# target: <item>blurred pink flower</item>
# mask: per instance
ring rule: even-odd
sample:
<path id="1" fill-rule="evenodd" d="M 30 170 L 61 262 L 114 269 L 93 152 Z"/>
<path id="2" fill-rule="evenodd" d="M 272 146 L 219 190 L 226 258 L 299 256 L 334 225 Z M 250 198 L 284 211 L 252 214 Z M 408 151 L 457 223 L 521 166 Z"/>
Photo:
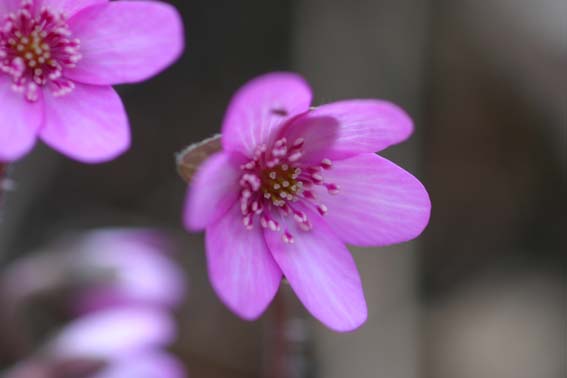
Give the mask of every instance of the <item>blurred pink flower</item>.
<path id="1" fill-rule="evenodd" d="M 430 213 L 430 199 L 423 185 L 410 174 L 374 153 L 406 139 L 412 132 L 412 121 L 400 108 L 387 102 L 376 100 L 348 100 L 311 108 L 312 93 L 307 83 L 299 76 L 288 73 L 273 73 L 258 78 L 245 85 L 233 98 L 224 121 L 222 133 L 223 152 L 213 155 L 199 169 L 189 189 L 184 215 L 186 227 L 191 230 L 206 230 L 206 244 L 210 279 L 215 290 L 228 307 L 245 319 L 255 319 L 263 312 L 275 295 L 283 275 L 309 311 L 327 326 L 338 331 L 348 331 L 359 327 L 367 318 L 367 309 L 358 271 L 345 243 L 362 246 L 383 246 L 406 241 L 418 236 L 428 224 Z"/>
<path id="2" fill-rule="evenodd" d="M 69 306 L 76 312 L 82 314 L 123 305 L 140 305 L 173 308 L 182 302 L 186 293 L 185 275 L 181 267 L 176 264 L 168 254 L 171 250 L 166 235 L 156 230 L 108 228 L 84 233 L 80 236 L 63 242 L 56 242 L 47 248 L 47 253 L 36 254 L 17 260 L 8 267 L 0 278 L 0 289 L 13 302 L 21 302 L 26 300 L 40 292 L 57 290 L 66 292 L 71 295 Z"/>
<path id="3" fill-rule="evenodd" d="M 75 297 L 74 308 L 82 313 L 120 305 L 140 304 L 173 308 L 183 302 L 186 292 L 186 279 L 182 268 L 175 263 L 168 254 L 171 249 L 164 234 L 148 229 L 102 229 L 88 234 L 80 240 L 80 244 L 71 252 L 72 260 L 69 269 L 79 276 L 92 278 Z"/>
<path id="4" fill-rule="evenodd" d="M 167 254 L 172 246 L 166 234 L 150 229 L 130 229 L 110 228 L 92 231 L 48 245 L 43 252 L 17 260 L 7 267 L 0 277 L 0 327 L 8 345 L 14 342 L 25 347 L 17 354 L 18 359 L 25 358 L 7 374 L 7 378 L 66 378 L 71 376 L 81 378 L 125 378 L 146 376 L 150 377 L 179 378 L 185 377 L 181 363 L 163 350 L 176 339 L 175 323 L 170 312 L 182 301 L 185 294 L 185 274 Z M 56 315 L 74 319 L 38 348 L 23 315 L 37 299 L 48 300 L 57 309 Z"/>
<path id="5" fill-rule="evenodd" d="M 33 356 L 21 363 L 5 375 L 10 378 L 26 378 L 31 376 L 45 378 L 62 378 L 73 376 L 88 378 L 123 378 L 140 377 L 181 378 L 185 377 L 184 367 L 173 357 L 162 350 L 175 339 L 175 327 L 173 319 L 166 312 L 156 309 L 137 307 L 126 307 L 101 311 L 82 317 L 66 326 L 56 334 Z"/>
<path id="6" fill-rule="evenodd" d="M 156 1 L 60 0 L 0 0 L 0 106 L 3 110 L 0 114 L 0 161 L 13 161 L 25 155 L 33 146 L 37 137 L 53 148 L 72 158 L 85 163 L 95 163 L 111 160 L 125 151 L 130 145 L 130 132 L 126 113 L 119 97 L 110 85 L 142 81 L 158 73 L 178 58 L 184 47 L 182 22 L 178 13 L 172 6 Z"/>
<path id="7" fill-rule="evenodd" d="M 139 307 L 120 307 L 97 312 L 79 318 L 65 327 L 47 343 L 45 349 L 47 354 L 54 358 L 75 358 L 87 356 L 98 359 L 111 359 L 117 356 L 132 353 L 138 353 L 149 348 L 162 347 L 174 341 L 175 335 L 175 323 L 167 312 L 159 309 Z"/>

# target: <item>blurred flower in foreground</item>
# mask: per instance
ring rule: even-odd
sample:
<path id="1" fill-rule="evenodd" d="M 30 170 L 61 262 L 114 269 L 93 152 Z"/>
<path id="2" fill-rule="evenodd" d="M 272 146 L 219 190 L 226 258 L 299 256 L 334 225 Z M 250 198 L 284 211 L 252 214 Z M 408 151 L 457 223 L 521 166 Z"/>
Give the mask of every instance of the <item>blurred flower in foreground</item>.
<path id="1" fill-rule="evenodd" d="M 130 135 L 127 117 L 122 102 L 110 85 L 142 81 L 158 73 L 178 58 L 184 47 L 182 21 L 173 6 L 154 1 L 60 0 L 0 0 L 0 106 L 3 110 L 0 114 L 0 161 L 10 161 L 18 159 L 30 150 L 38 137 L 53 148 L 74 159 L 88 163 L 95 163 L 110 160 L 124 152 L 130 145 Z"/>
<path id="2" fill-rule="evenodd" d="M 406 139 L 412 132 L 412 120 L 395 105 L 380 100 L 347 100 L 310 109 L 312 95 L 309 87 L 301 77 L 286 73 L 274 73 L 257 78 L 243 87 L 233 99 L 223 124 L 222 151 L 210 157 L 197 172 L 190 186 L 184 214 L 186 227 L 191 230 L 206 230 L 206 243 L 210 277 L 215 290 L 228 307 L 245 319 L 258 318 L 276 294 L 283 274 L 309 311 L 327 326 L 338 331 L 348 331 L 359 327 L 366 319 L 367 311 L 359 274 L 345 243 L 363 246 L 382 246 L 407 241 L 419 235 L 429 222 L 430 198 L 420 182 L 407 172 L 374 153 Z"/>
<path id="3" fill-rule="evenodd" d="M 84 234 L 80 237 L 57 243 L 49 247 L 46 253 L 38 254 L 18 260 L 8 267 L 1 281 L 8 297 L 18 300 L 45 292 L 57 290 L 67 293 L 70 297 L 68 306 L 81 313 L 121 305 L 143 305 L 167 307 L 174 307 L 183 300 L 185 293 L 185 283 L 184 272 L 165 254 L 169 247 L 165 235 L 157 231 L 146 229 L 103 229 Z"/>
<path id="4" fill-rule="evenodd" d="M 175 336 L 174 322 L 166 312 L 148 308 L 124 307 L 101 311 L 82 317 L 65 327 L 41 348 L 36 355 L 21 363 L 6 374 L 6 378 L 88 378 L 126 378 L 137 377 L 160 378 L 185 378 L 183 367 L 174 358 L 166 354 L 162 349 L 174 340 Z"/>
<path id="5" fill-rule="evenodd" d="M 21 324 L 25 308 L 38 299 L 63 302 L 58 312 L 75 319 L 59 331 L 30 356 L 26 356 L 7 374 L 8 378 L 38 377 L 53 378 L 111 378 L 143 376 L 161 378 L 181 378 L 185 376 L 179 362 L 163 349 L 175 339 L 175 324 L 170 314 L 171 309 L 182 301 L 185 289 L 184 273 L 167 257 L 168 241 L 164 234 L 152 230 L 138 229 L 106 229 L 87 233 L 82 236 L 48 246 L 46 252 L 28 257 L 13 263 L 0 278 L 0 298 L 3 304 L 0 314 L 9 323 L 1 325 L 21 330 L 18 335 L 7 334 L 7 339 L 29 333 L 29 328 Z"/>
<path id="6" fill-rule="evenodd" d="M 163 252 L 168 248 L 167 241 L 161 233 L 148 230 L 103 230 L 91 233 L 88 237 L 83 238 L 81 248 L 73 258 L 71 263 L 78 277 L 91 277 L 90 281 L 82 291 L 75 304 L 77 309 L 85 311 L 123 304 L 141 304 L 168 307 L 176 307 L 185 297 L 185 281 L 184 272 Z"/>

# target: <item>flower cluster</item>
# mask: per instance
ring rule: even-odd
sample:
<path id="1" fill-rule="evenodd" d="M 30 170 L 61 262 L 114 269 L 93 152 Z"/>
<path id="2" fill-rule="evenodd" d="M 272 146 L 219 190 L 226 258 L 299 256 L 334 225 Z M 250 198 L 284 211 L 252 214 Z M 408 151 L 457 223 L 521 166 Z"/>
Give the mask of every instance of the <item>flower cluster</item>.
<path id="1" fill-rule="evenodd" d="M 72 321 L 57 332 L 30 356 L 22 360 L 6 373 L 7 378 L 64 378 L 70 376 L 84 378 L 147 377 L 179 378 L 185 377 L 184 369 L 178 361 L 163 349 L 175 339 L 175 324 L 169 312 L 183 299 L 185 287 L 183 273 L 164 253 L 164 240 L 162 235 L 149 230 L 101 230 L 89 234 L 73 242 L 57 246 L 57 252 L 35 255 L 13 263 L 1 277 L 0 287 L 4 304 L 2 310 L 9 323 L 22 318 L 19 311 L 35 297 L 47 293 L 67 293 L 63 306 Z"/>
<path id="2" fill-rule="evenodd" d="M 193 231 L 205 230 L 208 266 L 212 286 L 228 307 L 245 319 L 255 319 L 265 311 L 285 277 L 307 309 L 329 327 L 340 332 L 354 330 L 366 320 L 367 310 L 359 272 L 346 245 L 385 246 L 410 240 L 421 234 L 429 220 L 431 203 L 427 192 L 421 183 L 409 173 L 375 153 L 408 139 L 413 129 L 412 121 L 402 109 L 388 102 L 372 99 L 340 101 L 312 108 L 312 92 L 305 80 L 292 73 L 271 73 L 249 82 L 233 98 L 222 126 L 221 151 L 180 170 L 186 175 L 195 175 L 188 192 L 184 213 L 185 227 Z M 30 151 L 38 139 L 71 158 L 87 163 L 107 162 L 123 153 L 130 146 L 130 132 L 125 108 L 112 85 L 143 81 L 171 65 L 184 50 L 184 30 L 176 8 L 158 1 L 62 0 L 0 0 L 0 131 L 0 202 L 5 162 L 15 161 Z M 56 377 L 62 364 L 97 372 L 95 377 L 158 375 L 165 378 L 182 376 L 176 362 L 161 350 L 173 337 L 172 323 L 167 311 L 182 298 L 182 274 L 150 245 L 151 233 L 126 231 L 96 232 L 80 242 L 73 253 L 32 259 L 17 264 L 4 283 L 12 297 L 24 297 L 45 287 L 64 286 L 76 295 L 72 308 L 79 317 L 37 353 L 8 374 L 9 378 L 29 376 Z M 186 153 L 205 154 L 219 143 L 218 138 L 192 148 Z"/>
<path id="3" fill-rule="evenodd" d="M 353 259 L 345 245 L 382 246 L 403 242 L 418 236 L 428 223 L 430 212 L 429 196 L 422 184 L 409 173 L 374 153 L 406 139 L 412 133 L 412 121 L 400 108 L 388 102 L 376 100 L 348 100 L 311 108 L 311 89 L 301 77 L 288 73 L 273 73 L 258 78 L 245 85 L 234 97 L 227 112 L 222 129 L 222 150 L 204 162 L 190 185 L 184 215 L 188 230 L 206 230 L 206 245 L 210 278 L 215 289 L 227 306 L 245 319 L 255 319 L 265 310 L 277 291 L 284 276 L 307 309 L 330 328 L 339 331 L 354 330 L 366 320 L 367 312 L 361 281 Z"/>

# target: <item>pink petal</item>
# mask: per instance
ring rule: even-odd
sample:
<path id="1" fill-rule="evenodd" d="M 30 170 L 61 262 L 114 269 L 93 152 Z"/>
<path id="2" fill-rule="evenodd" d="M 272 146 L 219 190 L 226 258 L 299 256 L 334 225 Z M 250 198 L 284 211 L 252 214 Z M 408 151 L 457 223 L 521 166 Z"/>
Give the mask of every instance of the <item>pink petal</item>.
<path id="1" fill-rule="evenodd" d="M 302 231 L 296 226 L 294 221 L 290 221 L 289 230 L 294 237 L 294 242 L 290 244 L 283 241 L 280 233 L 265 231 L 266 240 L 273 256 L 298 297 L 311 314 L 333 330 L 341 332 L 354 330 L 363 324 L 367 317 L 367 308 L 359 274 L 352 256 L 345 246 L 331 231 L 320 216 L 303 208 L 313 225 L 312 231 Z"/>
<path id="2" fill-rule="evenodd" d="M 72 16 L 81 10 L 90 6 L 94 5 L 107 3 L 110 0 L 41 0 L 43 6 L 44 6 L 55 11 L 64 12 L 67 17 L 71 17 Z"/>
<path id="3" fill-rule="evenodd" d="M 82 59 L 78 63 L 76 68 L 66 71 L 64 76 L 79 82 L 101 85 L 137 82 L 147 79 L 157 74 L 173 63 L 182 53 L 184 46 L 184 34 L 182 21 L 176 9 L 171 5 L 155 1 L 117 1 L 102 5 L 91 7 L 79 13 L 68 22 L 75 37 L 80 39 Z"/>
<path id="4" fill-rule="evenodd" d="M 407 241 L 416 237 L 423 231 L 429 221 L 431 204 L 427 191 L 415 177 L 389 161 L 374 154 L 365 154 L 337 162 L 331 170 L 325 172 L 326 180 L 337 184 L 341 187 L 338 195 L 330 195 L 325 191 L 319 192 L 319 200 L 328 207 L 328 212 L 324 218 L 337 236 L 347 243 L 362 246 L 383 246 Z"/>
<path id="5" fill-rule="evenodd" d="M 0 115 L 0 161 L 10 161 L 17 160 L 31 150 L 34 146 L 38 130 L 42 121 L 43 113 L 43 105 L 42 101 L 31 103 L 25 100 L 23 96 L 13 91 L 11 87 L 11 82 L 8 77 L 0 73 Z"/>
<path id="6" fill-rule="evenodd" d="M 308 110 L 312 97 L 311 89 L 303 78 L 295 74 L 289 73 L 271 73 L 259 77 L 249 82 L 240 89 L 233 98 L 229 107 L 223 123 L 222 142 L 224 149 L 230 151 L 237 151 L 251 157 L 258 145 L 269 142 L 271 138 L 275 137 L 277 132 L 286 121 L 295 116 Z"/>
<path id="7" fill-rule="evenodd" d="M 399 107 L 388 102 L 376 100 L 348 100 L 321 106 L 301 117 L 289 125 L 283 133 L 291 141 L 301 137 L 305 139 L 304 160 L 319 162 L 322 158 L 336 159 L 342 159 L 362 153 L 371 153 L 379 151 L 408 138 L 413 130 L 413 123 L 407 114 Z"/>
<path id="8" fill-rule="evenodd" d="M 117 304 L 143 304 L 161 306 L 175 306 L 181 302 L 185 294 L 185 282 L 183 270 L 167 256 L 166 251 L 152 244 L 150 240 L 165 237 L 158 232 L 150 230 L 136 229 L 108 229 L 89 233 L 81 242 L 79 250 L 72 251 L 76 254 L 71 269 L 79 274 L 96 276 L 97 272 L 106 279 L 95 280 L 79 294 L 75 307 L 84 312 L 107 308 Z"/>
<path id="9" fill-rule="evenodd" d="M 136 378 L 140 377 L 155 378 L 185 378 L 186 376 L 184 369 L 180 362 L 172 356 L 159 351 L 148 351 L 131 355 L 112 362 L 100 372 L 90 378 Z"/>
<path id="10" fill-rule="evenodd" d="M 237 199 L 240 189 L 239 180 L 241 172 L 229 155 L 224 153 L 219 153 L 212 156 L 201 165 L 190 185 L 187 196 L 184 213 L 184 221 L 187 229 L 194 231 L 202 230 L 221 216 L 232 206 Z"/>
<path id="11" fill-rule="evenodd" d="M 73 92 L 61 97 L 54 97 L 49 91 L 45 91 L 45 124 L 40 133 L 41 139 L 53 148 L 72 158 L 85 163 L 97 163 L 112 160 L 127 150 L 130 144 L 130 134 L 127 116 L 122 103 L 116 92 L 110 87 L 102 87 L 77 84 Z"/>
<path id="12" fill-rule="evenodd" d="M 156 309 L 129 307 L 102 311 L 80 318 L 66 327 L 47 344 L 47 351 L 55 358 L 74 358 L 87 357 L 105 359 L 110 359 L 155 347 L 164 346 L 172 342 L 175 336 L 175 325 L 172 318 L 165 312 Z"/>
<path id="13" fill-rule="evenodd" d="M 206 236 L 207 256 L 210 280 L 215 290 L 224 303 L 234 312 L 245 319 L 252 320 L 260 316 L 272 300 L 278 289 L 281 279 L 281 272 L 269 252 L 260 227 L 256 224 L 254 230 L 247 230 L 243 225 L 238 202 L 231 210 L 216 223 L 207 227 Z"/>
<path id="14" fill-rule="evenodd" d="M 21 2 L 21 0 L 0 0 L 0 20 L 2 20 L 4 16 L 20 8 Z"/>

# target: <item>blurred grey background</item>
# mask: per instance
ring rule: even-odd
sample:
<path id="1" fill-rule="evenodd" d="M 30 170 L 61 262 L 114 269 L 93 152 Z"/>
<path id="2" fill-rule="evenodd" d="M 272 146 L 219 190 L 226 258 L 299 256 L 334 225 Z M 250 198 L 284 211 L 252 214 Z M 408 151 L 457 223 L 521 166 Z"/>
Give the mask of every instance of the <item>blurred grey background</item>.
<path id="1" fill-rule="evenodd" d="M 396 0 L 251 0 L 243 1 L 197 0 L 173 2 L 184 15 L 187 29 L 187 52 L 176 66 L 145 84 L 119 88 L 130 115 L 133 134 L 132 150 L 114 162 L 97 166 L 82 166 L 39 145 L 31 156 L 12 167 L 17 190 L 8 194 L 0 234 L 0 264 L 27 253 L 66 231 L 109 225 L 155 226 L 172 230 L 179 244 L 179 259 L 186 267 L 191 280 L 190 294 L 179 318 L 183 328 L 175 350 L 184 358 L 192 377 L 461 378 L 561 378 L 567 376 L 565 335 L 566 303 L 565 192 L 567 101 L 567 3 L 563 0 Z M 188 235 L 181 227 L 181 210 L 186 188 L 175 172 L 173 154 L 187 145 L 218 132 L 227 103 L 239 86 L 254 76 L 273 70 L 298 70 L 313 85 L 317 104 L 347 98 L 384 98 L 400 104 L 413 116 L 417 129 L 410 142 L 392 148 L 384 154 L 422 179 L 432 196 L 433 210 L 430 226 L 419 240 L 387 249 L 352 249 L 361 273 L 369 306 L 369 321 L 359 331 L 344 335 L 330 332 L 307 315 L 285 286 L 277 305 L 285 307 L 287 351 L 283 368 L 274 370 L 274 325 L 281 312 L 271 308 L 258 323 L 240 321 L 219 302 L 207 280 L 202 235 Z"/>

